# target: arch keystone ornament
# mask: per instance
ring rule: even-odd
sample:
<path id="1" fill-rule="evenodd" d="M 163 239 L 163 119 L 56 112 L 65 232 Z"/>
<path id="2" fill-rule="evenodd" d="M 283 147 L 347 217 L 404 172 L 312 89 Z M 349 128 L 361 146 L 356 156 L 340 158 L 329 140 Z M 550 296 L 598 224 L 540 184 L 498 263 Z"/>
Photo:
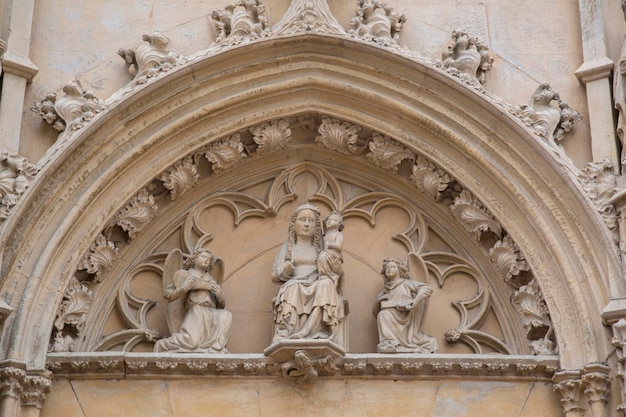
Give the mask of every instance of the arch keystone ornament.
<path id="1" fill-rule="evenodd" d="M 566 104 L 555 110 L 569 112 L 568 124 L 555 134 L 556 118 L 545 128 L 539 107 L 529 105 L 515 109 L 485 89 L 484 72 L 464 77 L 399 44 L 404 16 L 375 0 L 361 0 L 350 34 L 335 20 L 325 0 L 293 0 L 283 18 L 269 29 L 260 3 L 246 0 L 215 14 L 220 41 L 183 59 L 170 52 L 167 38 L 155 32 L 146 45 L 124 54 L 134 79 L 87 117 L 79 115 L 81 127 L 64 130 L 19 194 L 0 230 L 2 251 L 0 297 L 13 312 L 2 321 L 0 408 L 9 415 L 35 415 L 50 384 L 45 367 L 64 380 L 110 378 L 127 381 L 198 378 L 207 384 L 258 381 L 284 374 L 299 383 L 365 376 L 370 380 L 390 381 L 399 378 L 426 383 L 433 376 L 463 376 L 485 382 L 554 381 L 567 415 L 601 414 L 607 406 L 605 369 L 591 367 L 605 361 L 612 349 L 599 314 L 626 296 L 620 256 L 613 236 L 579 182 L 570 163 L 554 153 L 555 144 L 578 118 Z M 262 355 L 272 336 L 270 264 L 280 249 L 290 213 L 306 201 L 319 206 L 321 214 L 340 213 L 348 227 L 342 253 L 346 280 L 343 295 L 349 304 L 340 346 L 323 339 L 321 346 L 300 346 L 296 339 L 286 351 L 265 351 L 277 360 Z M 234 319 L 227 354 L 153 353 L 154 343 L 168 336 L 162 281 L 168 252 L 190 253 L 203 245 L 226 259 L 223 287 Z M 423 332 L 438 340 L 439 353 L 374 354 L 377 341 L 370 307 L 380 287 L 379 267 L 385 257 L 406 258 L 409 253 L 421 257 L 421 278 L 432 290 Z M 556 97 L 547 85 L 542 85 L 549 106 Z"/>

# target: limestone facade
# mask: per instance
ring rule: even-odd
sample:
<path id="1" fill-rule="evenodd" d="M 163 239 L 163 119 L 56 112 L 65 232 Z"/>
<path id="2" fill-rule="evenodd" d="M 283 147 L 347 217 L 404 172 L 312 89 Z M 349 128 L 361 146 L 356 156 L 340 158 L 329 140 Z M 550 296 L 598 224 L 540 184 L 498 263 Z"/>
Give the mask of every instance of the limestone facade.
<path id="1" fill-rule="evenodd" d="M 620 416 L 625 410 L 626 248 L 623 129 L 626 20 L 620 2 L 609 0 L 543 2 L 364 0 L 233 0 L 141 2 L 0 0 L 1 75 L 0 126 L 3 141 L 0 167 L 0 416 L 186 415 L 413 415 Z M 314 315 L 309 303 L 321 290 L 301 289 L 297 300 L 271 277 L 294 218 L 301 205 L 314 205 L 318 216 L 341 215 L 340 268 L 319 266 L 321 255 L 297 255 L 337 286 L 325 337 L 290 333 L 276 341 L 278 316 L 292 307 L 305 319 Z M 415 299 L 391 304 L 385 258 L 401 269 L 405 259 Z M 217 327 L 226 346 L 178 349 L 187 331 L 207 339 Z M 381 309 L 399 306 L 417 313 L 377 321 Z M 190 264 L 199 247 L 212 251 L 211 265 Z M 202 288 L 172 277 L 211 274 Z M 379 337 L 415 330 L 420 337 L 391 336 L 381 351 Z M 397 344 L 426 338 L 429 347 L 397 348 Z M 193 327 L 171 324 L 193 316 Z"/>

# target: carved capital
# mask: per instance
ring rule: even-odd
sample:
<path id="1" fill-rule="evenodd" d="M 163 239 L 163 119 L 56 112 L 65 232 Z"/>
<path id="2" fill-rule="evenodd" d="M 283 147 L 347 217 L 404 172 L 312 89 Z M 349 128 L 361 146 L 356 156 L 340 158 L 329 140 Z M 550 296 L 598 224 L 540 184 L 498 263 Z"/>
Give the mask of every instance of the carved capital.
<path id="1" fill-rule="evenodd" d="M 24 383 L 26 376 L 26 370 L 17 366 L 6 366 L 1 368 L 0 369 L 0 397 L 7 396 L 14 398 L 19 398 L 23 390 Z"/>
<path id="2" fill-rule="evenodd" d="M 23 406 L 33 406 L 39 409 L 41 409 L 46 398 L 46 394 L 49 392 L 52 381 L 51 377 L 53 373 L 47 371 L 39 375 L 26 376 L 21 397 Z"/>
<path id="3" fill-rule="evenodd" d="M 610 394 L 610 379 L 606 373 L 598 372 L 591 372 L 583 375 L 581 379 L 582 384 L 586 398 L 589 404 L 597 402 L 601 402 L 605 404 L 608 402 L 608 398 Z"/>
<path id="4" fill-rule="evenodd" d="M 560 372 L 554 375 L 553 381 L 555 382 L 553 387 L 554 391 L 561 395 L 561 402 L 565 415 L 573 411 L 581 411 L 585 409 L 581 396 L 582 392 L 582 383 L 580 379 L 573 377 L 579 374 L 578 373 Z"/>

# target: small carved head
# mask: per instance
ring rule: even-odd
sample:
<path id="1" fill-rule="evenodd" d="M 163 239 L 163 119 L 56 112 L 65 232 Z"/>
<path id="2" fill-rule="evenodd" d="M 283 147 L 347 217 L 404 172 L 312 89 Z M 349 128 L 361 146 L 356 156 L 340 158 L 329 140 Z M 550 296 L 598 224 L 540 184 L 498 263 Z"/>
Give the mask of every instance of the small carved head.
<path id="1" fill-rule="evenodd" d="M 397 258 L 387 258 L 383 260 L 381 272 L 386 282 L 389 278 L 388 273 L 393 269 L 393 265 L 395 265 L 398 271 L 398 277 L 408 279 L 409 277 L 409 273 L 408 266 L 407 262 Z"/>
<path id="2" fill-rule="evenodd" d="M 215 258 L 210 250 L 206 248 L 197 248 L 185 261 L 184 266 L 185 270 L 196 266 L 206 270 L 210 271 L 214 263 Z M 202 262 L 201 259 L 205 259 L 208 254 L 208 260 L 205 266 L 201 265 L 197 265 L 197 263 Z"/>
<path id="3" fill-rule="evenodd" d="M 328 215 L 324 221 L 324 225 L 327 230 L 329 227 L 329 222 L 335 221 L 338 226 L 339 231 L 342 231 L 344 228 L 343 218 L 341 214 L 337 211 L 333 211 Z"/>

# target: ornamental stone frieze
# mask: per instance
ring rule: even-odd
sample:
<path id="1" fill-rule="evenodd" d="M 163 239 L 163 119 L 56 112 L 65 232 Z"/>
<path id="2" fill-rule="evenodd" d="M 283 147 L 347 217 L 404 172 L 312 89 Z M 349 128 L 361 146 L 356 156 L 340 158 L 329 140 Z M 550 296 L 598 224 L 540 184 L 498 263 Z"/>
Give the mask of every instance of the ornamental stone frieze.
<path id="1" fill-rule="evenodd" d="M 432 59 L 399 44 L 399 35 L 406 18 L 404 14 L 397 12 L 389 5 L 376 0 L 359 0 L 355 16 L 352 20 L 350 30 L 346 31 L 337 21 L 331 12 L 326 0 L 295 0 L 291 2 L 288 10 L 279 22 L 270 29 L 263 4 L 258 0 L 239 0 L 220 10 L 215 10 L 211 15 L 217 29 L 217 39 L 208 49 L 183 57 L 169 48 L 169 39 L 158 30 L 143 36 L 145 43 L 135 48 L 122 48 L 117 52 L 125 61 L 133 82 L 119 90 L 104 103 L 89 92 L 83 92 L 78 81 L 73 81 L 66 86 L 66 97 L 58 100 L 53 92 L 32 109 L 59 131 L 79 129 L 93 118 L 95 114 L 127 97 L 158 75 L 218 54 L 224 50 L 269 39 L 304 33 L 314 33 L 344 37 L 375 44 L 392 50 L 398 54 L 456 78 L 476 90 L 495 105 L 520 117 L 524 123 L 550 142 L 562 140 L 564 134 L 580 119 L 580 115 L 559 98 L 547 84 L 542 84 L 534 95 L 529 105 L 513 106 L 483 88 L 486 73 L 493 67 L 494 58 L 486 44 L 464 30 L 455 30 L 452 34 L 452 44 L 442 55 L 442 59 Z M 570 166 L 569 158 L 562 158 L 563 152 L 559 149 L 558 158 Z M 560 108 L 558 112 L 549 104 L 556 100 Z M 381 164 L 379 156 L 373 151 L 374 163 Z"/>

